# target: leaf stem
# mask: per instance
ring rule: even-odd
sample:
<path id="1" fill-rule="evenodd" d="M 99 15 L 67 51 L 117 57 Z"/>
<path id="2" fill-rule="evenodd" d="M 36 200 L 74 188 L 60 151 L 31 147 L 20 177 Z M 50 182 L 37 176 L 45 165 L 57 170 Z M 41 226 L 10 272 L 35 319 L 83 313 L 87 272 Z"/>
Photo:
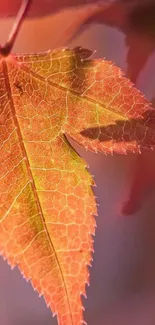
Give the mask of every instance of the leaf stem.
<path id="1" fill-rule="evenodd" d="M 3 56 L 8 56 L 10 53 L 14 44 L 22 23 L 28 12 L 30 6 L 32 2 L 32 0 L 22 0 L 22 2 L 18 12 L 14 23 L 8 38 L 7 42 L 2 46 L 0 46 L 0 54 Z"/>

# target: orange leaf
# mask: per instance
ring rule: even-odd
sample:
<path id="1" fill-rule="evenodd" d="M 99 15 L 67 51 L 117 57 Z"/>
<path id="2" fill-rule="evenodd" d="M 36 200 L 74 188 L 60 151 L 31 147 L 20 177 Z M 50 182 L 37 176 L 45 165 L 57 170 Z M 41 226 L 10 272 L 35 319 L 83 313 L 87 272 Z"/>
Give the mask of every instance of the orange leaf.
<path id="1" fill-rule="evenodd" d="M 142 206 L 145 200 L 150 193 L 150 192 L 155 186 L 155 172 L 154 165 L 155 157 L 154 152 L 149 152 L 147 151 L 137 157 L 135 167 L 136 167 L 134 171 L 132 169 L 131 174 L 131 176 L 132 182 L 129 194 L 128 199 L 123 203 L 121 211 L 123 215 L 130 215 L 136 213 Z"/>
<path id="2" fill-rule="evenodd" d="M 141 147 L 152 148 L 155 144 L 155 139 L 152 116 L 155 112 L 139 91 L 132 87 L 130 81 L 123 77 L 121 71 L 109 62 L 102 60 L 87 60 L 92 53 L 88 50 L 77 48 L 73 50 L 61 49 L 41 54 L 0 57 L 0 145 L 1 149 L 0 168 L 0 250 L 12 266 L 18 265 L 22 273 L 44 297 L 46 302 L 57 315 L 59 325 L 77 325 L 83 322 L 81 294 L 85 294 L 85 285 L 88 281 L 88 272 L 87 267 L 92 261 L 92 234 L 94 234 L 95 222 L 93 217 L 96 213 L 96 205 L 91 187 L 93 180 L 86 169 L 86 165 L 67 141 L 65 134 L 69 135 L 86 148 L 96 151 L 99 150 L 105 153 L 135 151 L 139 151 Z"/>

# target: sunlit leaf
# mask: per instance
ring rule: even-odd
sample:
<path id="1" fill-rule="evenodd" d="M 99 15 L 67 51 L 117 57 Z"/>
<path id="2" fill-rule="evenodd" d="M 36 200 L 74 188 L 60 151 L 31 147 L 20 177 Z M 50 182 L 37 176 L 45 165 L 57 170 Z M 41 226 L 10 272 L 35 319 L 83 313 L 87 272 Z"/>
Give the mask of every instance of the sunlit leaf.
<path id="1" fill-rule="evenodd" d="M 77 325 L 83 322 L 81 294 L 85 294 L 85 285 L 89 280 L 87 265 L 91 264 L 93 247 L 92 242 L 95 225 L 94 216 L 96 212 L 96 205 L 91 186 L 94 182 L 86 169 L 87 165 L 78 155 L 68 142 L 66 135 L 71 137 L 86 148 L 96 152 L 113 153 L 139 152 L 141 148 L 154 148 L 155 144 L 154 119 L 154 110 L 140 92 L 134 88 L 129 80 L 123 77 L 121 71 L 110 62 L 103 60 L 89 60 L 92 51 L 79 48 L 73 50 L 61 49 L 41 54 L 9 56 L 0 56 L 0 146 L 1 150 L 0 161 L 0 251 L 12 266 L 17 265 L 26 279 L 30 279 L 33 286 L 45 298 L 46 302 L 57 315 L 59 325 Z"/>

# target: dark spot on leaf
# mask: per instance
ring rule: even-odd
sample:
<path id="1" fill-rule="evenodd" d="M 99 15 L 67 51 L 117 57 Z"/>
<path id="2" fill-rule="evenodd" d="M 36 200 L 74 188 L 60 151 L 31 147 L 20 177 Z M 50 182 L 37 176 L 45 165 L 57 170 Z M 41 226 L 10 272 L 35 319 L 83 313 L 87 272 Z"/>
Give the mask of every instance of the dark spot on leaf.
<path id="1" fill-rule="evenodd" d="M 21 84 L 19 82 L 15 82 L 14 86 L 15 84 L 15 86 L 19 91 L 21 95 L 23 94 L 23 90 Z"/>

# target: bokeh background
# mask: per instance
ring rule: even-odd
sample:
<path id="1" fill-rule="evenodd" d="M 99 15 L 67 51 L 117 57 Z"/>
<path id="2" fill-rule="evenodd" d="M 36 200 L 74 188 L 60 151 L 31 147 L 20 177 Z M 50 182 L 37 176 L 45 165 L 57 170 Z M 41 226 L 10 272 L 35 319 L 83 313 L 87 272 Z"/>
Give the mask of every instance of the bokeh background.
<path id="1" fill-rule="evenodd" d="M 123 217 L 120 213 L 121 204 L 128 199 L 133 179 L 137 161 L 137 157 L 131 154 L 126 156 L 115 155 L 109 156 L 87 152 L 71 141 L 73 145 L 79 153 L 88 163 L 90 171 L 94 176 L 97 185 L 94 189 L 98 205 L 98 211 L 96 235 L 94 244 L 95 250 L 93 266 L 90 270 L 91 274 L 90 280 L 91 284 L 87 289 L 88 298 L 83 300 L 86 309 L 85 318 L 89 325 L 155 325 L 155 187 L 152 187 L 143 201 L 142 207 L 132 215 Z M 102 23 L 97 23 L 86 25 L 79 34 L 72 38 L 73 29 L 85 18 L 86 12 L 80 8 L 76 9 L 70 8 L 50 16 L 25 21 L 14 47 L 14 52 L 31 52 L 42 51 L 68 45 L 69 47 L 80 46 L 96 50 L 94 57 L 104 57 L 119 66 L 123 71 L 127 71 L 126 57 L 128 49 L 126 45 L 124 33 L 113 27 L 109 27 Z M 6 261 L 0 258 L 0 325 L 57 325 L 56 318 L 52 318 L 51 312 L 46 306 L 43 298 L 39 298 L 37 293 L 33 291 L 31 284 L 26 282 L 22 277 L 18 269 L 11 270 Z M 153 50 L 144 68 L 139 75 L 136 85 L 150 100 L 155 96 L 155 55 Z M 13 19 L 0 19 L 0 43 L 5 42 L 12 24 Z M 143 153 L 146 157 L 146 169 L 155 162 L 154 153 Z"/>

